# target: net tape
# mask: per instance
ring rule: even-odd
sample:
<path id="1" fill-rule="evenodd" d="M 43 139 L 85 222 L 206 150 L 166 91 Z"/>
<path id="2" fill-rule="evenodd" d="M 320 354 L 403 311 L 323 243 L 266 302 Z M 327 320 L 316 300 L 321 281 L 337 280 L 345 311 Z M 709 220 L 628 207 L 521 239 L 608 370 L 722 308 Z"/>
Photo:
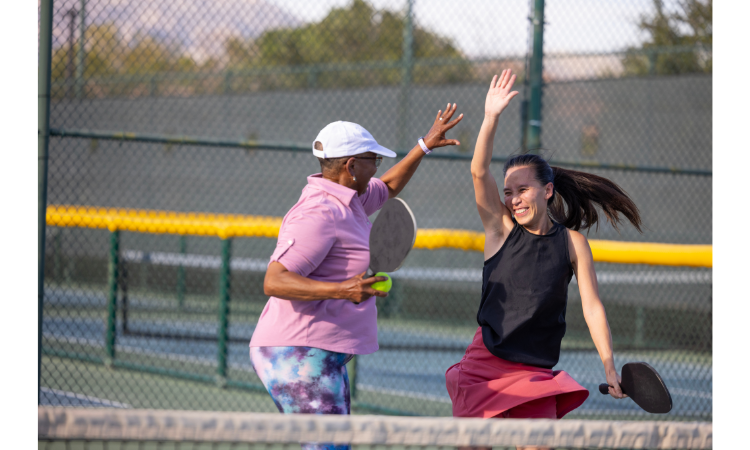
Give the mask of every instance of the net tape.
<path id="1" fill-rule="evenodd" d="M 316 415 L 301 414 L 295 415 L 226 412 L 39 407 L 38 414 L 38 439 L 83 440 L 225 442 L 297 443 L 304 442 L 332 442 L 338 444 L 420 446 L 493 446 L 528 445 L 559 447 L 657 449 L 712 449 L 712 424 L 704 422 L 620 421 L 517 419 L 494 420 L 443 418 L 424 418 L 360 415 L 354 416 Z"/>

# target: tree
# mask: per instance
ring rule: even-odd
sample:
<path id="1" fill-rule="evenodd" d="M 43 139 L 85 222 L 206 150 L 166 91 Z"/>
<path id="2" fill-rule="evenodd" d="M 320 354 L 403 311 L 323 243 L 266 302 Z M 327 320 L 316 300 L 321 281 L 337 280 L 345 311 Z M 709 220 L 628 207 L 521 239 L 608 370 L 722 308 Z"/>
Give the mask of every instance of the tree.
<path id="1" fill-rule="evenodd" d="M 119 39 L 117 27 L 112 23 L 106 23 L 101 25 L 91 24 L 86 29 L 86 64 L 85 75 L 87 78 L 100 76 L 108 76 L 116 73 L 122 68 L 122 56 L 124 49 Z"/>
<path id="2" fill-rule="evenodd" d="M 83 63 L 84 70 L 83 75 L 84 80 L 90 80 L 94 78 L 116 75 L 122 65 L 121 57 L 123 50 L 120 44 L 116 25 L 109 23 L 98 25 L 89 25 L 86 30 L 86 38 L 84 47 L 85 53 Z M 67 80 L 68 75 L 67 68 L 70 49 L 69 45 L 63 45 L 53 49 L 51 67 L 51 79 L 53 83 L 52 95 L 56 98 L 64 96 L 69 92 L 66 83 L 72 83 L 74 80 Z M 75 41 L 73 52 L 73 58 L 77 61 L 80 42 Z M 91 82 L 87 81 L 87 85 L 83 95 L 89 96 L 92 87 Z"/>
<path id="3" fill-rule="evenodd" d="M 377 11 L 363 0 L 353 0 L 349 6 L 342 8 L 334 8 L 320 22 L 297 28 L 278 29 L 265 32 L 252 44 L 238 42 L 236 38 L 229 40 L 225 45 L 231 65 L 235 67 L 284 67 L 373 62 L 397 62 L 402 59 L 404 18 L 400 13 L 388 11 Z M 471 78 L 471 70 L 468 62 L 450 40 L 415 25 L 413 32 L 414 58 L 446 58 L 458 60 L 458 65 L 435 67 L 427 69 L 416 67 L 413 73 L 414 83 L 440 83 L 465 81 Z M 379 69 L 358 69 L 339 71 L 322 71 L 317 74 L 294 74 L 269 76 L 265 82 L 266 87 L 270 83 L 277 86 L 302 87 L 312 84 L 318 87 L 336 87 L 398 84 L 402 77 L 400 67 Z"/>
<path id="4" fill-rule="evenodd" d="M 197 93 L 309 87 L 352 87 L 400 84 L 403 76 L 401 67 L 404 33 L 404 15 L 399 12 L 376 10 L 363 0 L 352 0 L 346 7 L 334 8 L 319 22 L 300 27 L 269 30 L 256 39 L 228 38 L 224 44 L 225 53 L 198 64 L 180 44 L 148 31 L 140 31 L 128 42 L 124 42 L 116 25 L 110 22 L 90 25 L 86 28 L 83 65 L 83 95 L 87 97 L 158 95 L 189 95 Z M 415 25 L 413 29 L 413 59 L 451 59 L 451 65 L 413 66 L 412 82 L 416 84 L 433 84 L 465 82 L 472 79 L 473 71 L 471 64 L 449 39 Z M 72 56 L 68 44 L 53 49 L 52 62 L 53 97 L 60 98 L 69 95 L 75 81 L 69 70 L 70 56 L 77 62 L 79 43 L 75 41 Z M 332 65 L 353 66 L 342 70 L 309 70 L 315 66 Z M 263 74 L 242 75 L 246 70 L 269 69 Z M 204 73 L 207 77 L 180 76 L 186 73 Z M 383 62 L 390 63 L 391 67 L 371 67 Z"/>
<path id="5" fill-rule="evenodd" d="M 668 75 L 686 73 L 710 73 L 712 69 L 712 0 L 684 0 L 679 2 L 679 8 L 676 12 L 668 13 L 664 10 L 662 0 L 653 0 L 655 12 L 652 16 L 642 16 L 638 25 L 639 29 L 649 34 L 649 40 L 643 43 L 640 49 L 630 48 L 622 60 L 626 75 L 636 75 L 659 74 Z M 675 47 L 674 51 L 669 51 L 671 47 Z"/>
<path id="6" fill-rule="evenodd" d="M 246 41 L 236 36 L 232 36 L 225 41 L 224 47 L 228 60 L 228 66 L 231 68 L 238 69 L 252 67 L 257 63 L 258 50 L 252 40 Z"/>
<path id="7" fill-rule="evenodd" d="M 132 75 L 149 74 L 172 71 L 177 68 L 177 61 L 179 58 L 179 53 L 171 50 L 165 44 L 150 36 L 146 35 L 137 37 L 134 45 L 129 46 L 123 56 L 124 69 L 125 73 Z"/>

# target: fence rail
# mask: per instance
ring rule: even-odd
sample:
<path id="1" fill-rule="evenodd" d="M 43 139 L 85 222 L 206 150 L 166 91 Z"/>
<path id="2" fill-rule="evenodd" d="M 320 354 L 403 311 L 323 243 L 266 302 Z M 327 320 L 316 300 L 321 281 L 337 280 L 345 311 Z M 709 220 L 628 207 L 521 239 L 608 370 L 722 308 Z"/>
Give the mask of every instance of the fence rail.
<path id="1" fill-rule="evenodd" d="M 50 136 L 128 142 L 157 143 L 161 144 L 253 149 L 289 151 L 305 153 L 310 153 L 310 148 L 307 144 L 251 140 L 245 141 L 236 141 L 183 136 L 152 135 L 120 131 L 100 131 L 57 129 L 50 129 Z M 551 159 L 549 164 L 569 167 L 668 174 L 685 175 L 694 175 L 708 177 L 712 176 L 712 170 L 682 168 L 674 167 L 643 166 L 627 164 L 610 164 L 593 161 L 568 161 Z M 472 155 L 454 154 L 444 154 L 436 153 L 431 159 L 471 161 Z M 493 156 L 491 162 L 505 162 L 509 157 Z M 404 151 L 397 151 L 397 158 L 402 158 L 408 153 Z"/>
<path id="2" fill-rule="evenodd" d="M 282 221 L 280 217 L 230 215 L 205 213 L 124 209 L 89 206 L 61 205 L 50 205 L 47 210 L 47 225 L 65 227 L 105 228 L 113 232 L 123 230 L 143 233 L 214 236 L 224 239 L 236 237 L 256 237 L 277 238 Z M 589 240 L 595 261 L 615 263 L 702 267 L 712 267 L 712 245 L 685 245 L 637 242 L 622 242 L 602 240 Z M 484 251 L 484 233 L 471 230 L 439 229 L 425 229 L 419 228 L 413 248 L 434 250 L 445 248 L 451 248 L 468 251 Z"/>

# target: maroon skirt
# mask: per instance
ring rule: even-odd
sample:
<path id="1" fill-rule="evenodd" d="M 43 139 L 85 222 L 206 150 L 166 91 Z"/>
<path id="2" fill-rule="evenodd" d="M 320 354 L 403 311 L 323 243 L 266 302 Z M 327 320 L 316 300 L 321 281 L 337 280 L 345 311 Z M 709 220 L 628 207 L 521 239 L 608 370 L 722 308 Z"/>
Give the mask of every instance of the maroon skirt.
<path id="1" fill-rule="evenodd" d="M 502 416 L 508 411 L 522 405 L 525 417 L 545 417 L 546 413 L 540 410 L 539 414 L 535 414 L 535 405 L 542 407 L 545 403 L 539 399 L 555 400 L 556 404 L 556 418 L 560 418 L 581 405 L 587 399 L 589 392 L 564 371 L 547 369 L 504 360 L 491 354 L 483 343 L 481 327 L 479 327 L 462 360 L 448 369 L 446 373 L 446 386 L 452 401 L 454 417 L 471 417 L 488 418 Z"/>

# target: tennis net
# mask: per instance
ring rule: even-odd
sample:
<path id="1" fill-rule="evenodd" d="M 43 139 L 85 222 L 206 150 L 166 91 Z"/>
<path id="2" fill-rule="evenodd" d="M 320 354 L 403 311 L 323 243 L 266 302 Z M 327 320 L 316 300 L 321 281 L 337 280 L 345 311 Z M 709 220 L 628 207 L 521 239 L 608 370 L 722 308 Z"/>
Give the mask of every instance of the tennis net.
<path id="1" fill-rule="evenodd" d="M 254 413 L 154 410 L 38 407 L 38 433 L 39 449 L 151 449 L 265 449 L 300 449 L 300 443 L 322 443 L 351 444 L 354 449 L 427 449 L 469 447 L 515 448 L 519 446 L 534 446 L 559 449 L 712 449 L 712 424 L 707 422 L 619 421 L 515 419 L 498 420 L 380 416 L 287 415 Z"/>

